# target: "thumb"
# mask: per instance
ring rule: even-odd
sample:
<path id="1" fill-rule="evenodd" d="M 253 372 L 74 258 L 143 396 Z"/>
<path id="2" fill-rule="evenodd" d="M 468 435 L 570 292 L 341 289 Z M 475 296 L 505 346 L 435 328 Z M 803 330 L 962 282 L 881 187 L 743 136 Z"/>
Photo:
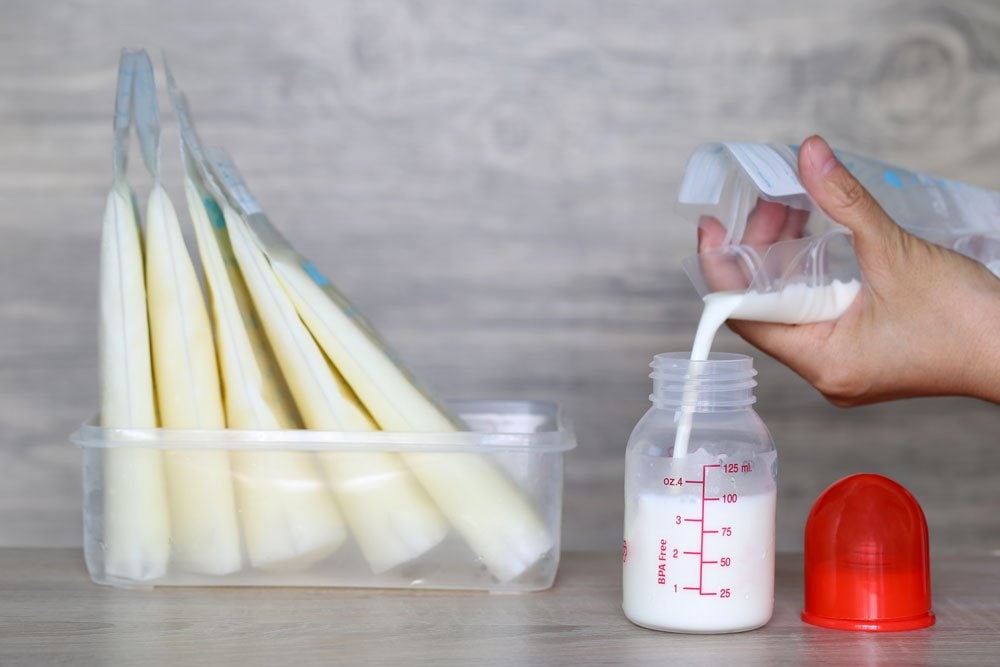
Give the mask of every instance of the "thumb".
<path id="1" fill-rule="evenodd" d="M 902 230 L 885 212 L 873 197 L 836 157 L 826 141 L 814 135 L 801 144 L 799 155 L 799 170 L 800 178 L 808 193 L 830 218 L 849 229 L 853 234 L 856 253 L 860 262 L 867 263 L 885 257 L 901 242 Z"/>

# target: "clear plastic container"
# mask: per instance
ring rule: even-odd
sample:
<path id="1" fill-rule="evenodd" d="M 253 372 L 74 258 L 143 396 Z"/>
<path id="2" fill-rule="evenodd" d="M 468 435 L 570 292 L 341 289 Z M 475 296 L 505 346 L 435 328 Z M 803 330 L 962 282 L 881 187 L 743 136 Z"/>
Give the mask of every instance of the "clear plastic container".
<path id="1" fill-rule="evenodd" d="M 652 364 L 654 384 L 652 407 L 637 424 L 629 440 L 626 456 L 623 576 L 623 612 L 634 624 L 657 630 L 691 633 L 720 633 L 750 630 L 766 624 L 773 612 L 776 491 L 776 452 L 770 433 L 752 407 L 755 370 L 750 356 L 714 352 L 707 361 L 690 361 L 686 353 L 657 354 Z M 690 424 L 687 456 L 673 458 L 678 430 Z"/>
<path id="2" fill-rule="evenodd" d="M 797 323 L 835 319 L 848 307 L 862 279 L 847 230 L 829 219 L 812 201 L 798 179 L 798 146 L 740 143 L 710 143 L 698 147 L 689 160 L 678 196 L 677 212 L 695 222 L 705 215 L 718 219 L 728 231 L 722 247 L 685 259 L 684 268 L 701 296 L 717 292 L 745 292 L 753 296 L 787 291 L 787 301 L 795 304 L 745 303 L 747 313 L 734 312 L 733 318 Z M 937 178 L 838 150 L 838 157 L 894 220 L 913 234 L 976 259 L 1000 277 L 1000 193 L 958 182 Z M 780 228 L 786 229 L 780 240 L 762 243 L 760 239 L 775 237 Z M 764 214 L 760 202 L 778 203 Z M 759 311 L 774 313 L 769 317 Z"/>
<path id="3" fill-rule="evenodd" d="M 88 569 L 95 583 L 124 587 L 182 586 L 322 586 L 532 591 L 550 588 L 559 563 L 563 476 L 563 453 L 576 446 L 571 424 L 555 404 L 529 401 L 461 401 L 452 403 L 451 408 L 473 431 L 442 433 L 199 430 L 112 429 L 84 423 L 69 439 L 83 449 L 84 552 Z M 325 535 L 329 548 L 303 553 L 302 559 L 255 567 L 248 556 L 247 543 L 254 531 L 248 523 L 251 512 L 261 513 L 260 502 L 252 511 L 239 489 L 276 488 L 286 495 L 296 491 L 325 492 L 322 473 L 306 485 L 300 468 L 283 481 L 267 464 L 269 453 L 297 453 L 312 467 L 321 456 L 337 455 L 342 465 L 355 451 L 435 455 L 405 457 L 411 469 L 421 461 L 447 463 L 440 455 L 478 458 L 486 465 L 499 467 L 504 477 L 515 485 L 526 505 L 518 509 L 531 518 L 520 533 L 493 534 L 488 526 L 476 526 L 482 546 L 512 557 L 516 561 L 498 577 L 496 567 L 488 567 L 489 559 L 474 551 L 460 532 L 450 525 L 442 540 L 418 557 L 376 574 L 351 535 L 353 526 L 345 526 L 341 537 Z M 219 574 L 193 572 L 168 554 L 163 570 L 150 577 L 121 577 L 108 571 L 109 555 L 116 549 L 105 542 L 105 500 L 104 473 L 109 451 L 158 452 L 183 457 L 183 452 L 207 449 L 228 451 L 231 461 L 244 461 L 232 469 L 243 544 L 242 568 Z M 306 525 L 289 526 L 289 533 L 299 540 L 319 532 Z M 295 522 L 317 521 L 317 511 L 309 515 L 291 514 Z M 483 497 L 484 509 L 510 514 L 510 508 L 490 507 L 490 498 Z M 275 550 L 286 546 L 287 535 L 277 535 Z M 260 458 L 261 478 L 255 478 L 254 458 Z M 539 543 L 549 547 L 537 554 Z"/>

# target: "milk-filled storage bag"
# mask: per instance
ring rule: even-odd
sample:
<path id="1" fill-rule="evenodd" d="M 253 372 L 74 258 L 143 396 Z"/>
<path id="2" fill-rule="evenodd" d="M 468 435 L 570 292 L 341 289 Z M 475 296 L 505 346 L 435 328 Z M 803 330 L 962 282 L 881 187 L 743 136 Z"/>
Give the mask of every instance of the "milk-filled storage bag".
<path id="1" fill-rule="evenodd" d="M 716 218 L 727 230 L 722 246 L 685 260 L 685 270 L 706 302 L 727 298 L 728 318 L 797 324 L 835 319 L 845 311 L 861 287 L 861 277 L 848 231 L 828 218 L 810 198 L 798 178 L 798 147 L 778 144 L 712 143 L 698 147 L 689 160 L 678 196 L 678 212 L 695 222 L 705 216 Z M 911 233 L 975 259 L 1000 276 L 1000 193 L 923 174 L 837 150 L 839 160 L 872 194 L 889 216 Z"/>

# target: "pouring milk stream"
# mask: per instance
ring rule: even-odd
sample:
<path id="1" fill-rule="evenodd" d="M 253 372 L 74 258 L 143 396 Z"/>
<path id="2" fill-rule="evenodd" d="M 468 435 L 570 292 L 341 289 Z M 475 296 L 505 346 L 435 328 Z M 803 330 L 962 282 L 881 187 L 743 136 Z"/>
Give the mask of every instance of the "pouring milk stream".
<path id="1" fill-rule="evenodd" d="M 705 261 L 701 256 L 684 261 L 689 275 L 706 303 L 692 350 L 692 360 L 706 360 L 717 329 L 729 318 L 793 324 L 811 323 L 840 318 L 861 288 L 860 272 L 844 229 L 825 215 L 811 200 L 797 177 L 797 147 L 774 144 L 712 143 L 698 146 L 688 162 L 678 197 L 678 210 L 696 219 L 706 214 L 717 218 L 726 229 L 725 239 L 715 258 Z M 909 232 L 977 260 L 1000 277 L 1000 194 L 958 182 L 934 177 L 837 150 L 838 158 L 881 204 L 885 212 Z M 754 210 L 760 202 L 778 203 L 804 216 L 803 236 L 758 248 L 742 245 L 745 233 L 753 224 Z M 673 457 L 681 458 L 687 454 L 691 414 L 681 410 Z M 720 261 L 729 263 L 727 281 L 736 281 L 737 290 L 718 291 L 711 274 Z"/>
<path id="2" fill-rule="evenodd" d="M 840 318 L 861 290 L 861 274 L 847 233 L 813 204 L 797 177 L 797 149 L 787 146 L 755 144 L 708 144 L 698 148 L 689 161 L 679 196 L 679 208 L 693 219 L 714 216 L 727 231 L 721 247 L 685 261 L 685 269 L 705 301 L 691 355 L 659 354 L 653 363 L 653 406 L 634 429 L 626 452 L 625 521 L 623 552 L 623 610 L 628 618 L 642 627 L 679 632 L 736 632 L 760 627 L 770 619 L 773 603 L 776 474 L 774 442 L 754 410 L 752 360 L 741 355 L 709 354 L 716 332 L 728 318 L 802 325 Z M 840 152 L 840 160 L 878 200 L 888 214 L 912 233 L 973 258 L 1000 275 L 1000 194 L 894 167 Z M 803 222 L 801 236 L 761 247 L 744 245 L 744 233 L 766 218 L 753 215 L 760 201 L 781 204 Z"/>
<path id="3" fill-rule="evenodd" d="M 815 287 L 792 284 L 777 292 L 720 291 L 706 294 L 687 373 L 681 380 L 682 393 L 673 415 L 676 425 L 672 456 L 664 461 L 662 484 L 654 478 L 651 488 L 632 478 L 632 465 L 627 466 L 630 482 L 643 489 L 627 500 L 623 610 L 633 622 L 652 629 L 700 633 L 733 632 L 759 627 L 770 619 L 773 608 L 774 557 L 776 498 L 773 476 L 773 443 L 770 458 L 753 447 L 737 444 L 727 453 L 698 449 L 688 456 L 696 409 L 709 409 L 714 400 L 739 398 L 739 392 L 715 393 L 708 386 L 719 389 L 719 383 L 704 384 L 703 368 L 694 367 L 693 362 L 709 362 L 711 345 L 718 330 L 729 317 L 788 323 L 813 322 L 837 318 L 848 308 L 860 289 L 860 281 L 854 280 Z M 655 462 L 645 461 L 639 468 L 655 467 Z"/>
<path id="4" fill-rule="evenodd" d="M 861 288 L 860 280 L 851 280 L 846 282 L 836 281 L 827 286 L 812 287 L 801 284 L 791 285 L 777 292 L 752 292 L 724 291 L 709 293 L 703 299 L 705 305 L 695 336 L 691 357 L 692 362 L 708 360 L 711 347 L 718 329 L 730 318 L 792 324 L 798 324 L 837 319 L 850 305 Z M 687 455 L 691 426 L 692 414 L 691 410 L 681 410 L 673 453 L 674 458 L 682 458 Z"/>

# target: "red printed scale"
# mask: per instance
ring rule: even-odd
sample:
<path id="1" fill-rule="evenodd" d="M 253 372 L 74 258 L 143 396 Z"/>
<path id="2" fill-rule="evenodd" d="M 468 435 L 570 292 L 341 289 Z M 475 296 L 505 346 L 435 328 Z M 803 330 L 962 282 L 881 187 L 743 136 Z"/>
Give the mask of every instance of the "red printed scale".
<path id="1" fill-rule="evenodd" d="M 737 625 L 745 618 L 748 627 L 755 627 L 768 617 L 773 603 L 773 555 L 775 493 L 742 495 L 723 476 L 737 479 L 754 471 L 754 462 L 747 460 L 739 463 L 701 464 L 692 476 L 663 477 L 661 492 L 642 494 L 638 499 L 633 518 L 627 526 L 623 553 L 625 586 L 642 587 L 644 591 L 629 598 L 641 601 L 646 609 L 635 610 L 634 616 L 663 617 L 666 621 L 648 626 L 658 628 L 676 622 L 688 632 L 714 632 Z M 687 487 L 699 486 L 699 494 Z"/>

